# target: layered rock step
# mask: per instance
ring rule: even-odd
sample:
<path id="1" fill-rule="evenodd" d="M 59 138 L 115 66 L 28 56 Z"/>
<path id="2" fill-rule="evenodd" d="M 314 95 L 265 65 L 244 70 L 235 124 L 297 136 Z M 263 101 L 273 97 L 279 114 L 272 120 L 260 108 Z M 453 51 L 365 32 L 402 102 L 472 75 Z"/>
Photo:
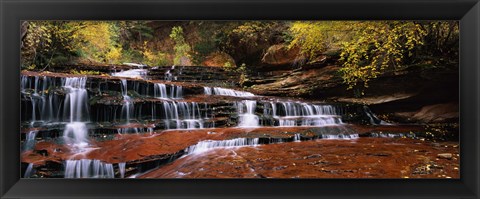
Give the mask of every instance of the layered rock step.
<path id="1" fill-rule="evenodd" d="M 23 150 L 22 161 L 25 167 L 24 176 L 62 177 L 71 178 L 95 178 L 134 177 L 185 155 L 191 155 L 218 148 L 252 146 L 319 139 L 356 139 L 364 135 L 375 137 L 415 136 L 402 128 L 398 131 L 394 125 L 388 127 L 386 132 L 394 132 L 393 135 L 362 130 L 352 124 L 384 124 L 366 106 L 355 104 L 327 103 L 319 101 L 307 101 L 278 97 L 258 96 L 250 92 L 237 89 L 221 87 L 209 83 L 218 81 L 229 74 L 217 69 L 200 70 L 196 67 L 181 70 L 177 67 L 163 68 L 159 67 L 154 69 L 136 69 L 113 72 L 111 76 L 89 75 L 73 75 L 58 73 L 43 73 L 23 72 L 21 85 L 22 107 L 22 138 Z M 223 76 L 213 77 L 207 80 L 202 78 L 209 73 L 214 76 L 221 72 Z M 163 73 L 163 78 L 156 80 Z M 193 74 L 204 72 L 199 76 Z"/>
<path id="2" fill-rule="evenodd" d="M 84 160 L 94 160 L 104 164 L 112 164 L 117 178 L 120 173 L 118 164 L 126 164 L 129 169 L 128 175 L 140 174 L 177 159 L 184 155 L 195 154 L 219 148 L 249 146 L 254 147 L 262 145 L 323 139 L 334 139 L 338 140 L 357 139 L 367 136 L 378 135 L 391 136 L 396 135 L 400 137 L 415 135 L 407 133 L 413 129 L 407 126 L 403 127 L 393 126 L 380 126 L 375 129 L 368 129 L 361 126 L 347 125 L 345 126 L 311 127 L 263 127 L 246 130 L 242 128 L 225 128 L 178 130 L 172 130 L 154 134 L 128 134 L 116 135 L 113 139 L 93 142 L 87 149 L 88 153 L 79 154 L 76 150 L 64 145 L 53 142 L 39 142 L 34 150 L 26 151 L 22 158 L 22 163 L 33 163 L 38 175 L 65 177 L 70 176 L 74 177 L 80 175 L 63 173 L 70 170 L 69 166 L 74 167 L 78 164 L 86 164 Z M 81 177 L 93 177 L 89 174 Z M 65 160 L 71 161 L 68 165 Z M 90 161 L 91 167 L 95 165 Z M 113 177 L 109 175 L 100 177 Z M 418 127 L 418 131 L 424 130 Z"/>

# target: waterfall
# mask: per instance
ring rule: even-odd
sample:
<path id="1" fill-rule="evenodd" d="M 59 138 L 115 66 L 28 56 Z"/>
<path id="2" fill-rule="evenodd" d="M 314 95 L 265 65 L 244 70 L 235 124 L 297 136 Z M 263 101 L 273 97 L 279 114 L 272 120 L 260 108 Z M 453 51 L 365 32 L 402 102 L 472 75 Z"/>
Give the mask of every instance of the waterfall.
<path id="1" fill-rule="evenodd" d="M 237 109 L 239 117 L 239 122 L 238 126 L 241 127 L 258 127 L 259 125 L 259 118 L 255 113 L 256 105 L 256 101 L 252 100 L 244 100 L 239 103 L 237 103 Z"/>
<path id="2" fill-rule="evenodd" d="M 164 84 L 159 83 L 155 83 L 154 86 L 154 97 L 159 98 L 165 98 L 163 99 L 170 98 L 174 98 L 178 99 L 183 98 L 183 87 L 181 86 L 173 85 L 169 85 L 169 88 L 170 92 L 167 92 L 167 86 Z"/>
<path id="3" fill-rule="evenodd" d="M 88 130 L 84 122 L 89 116 L 87 103 L 88 99 L 88 95 L 85 86 L 87 77 L 66 77 L 64 81 L 63 87 L 69 92 L 66 98 L 64 107 L 66 112 L 64 114 L 69 114 L 70 123 L 66 125 L 63 135 L 63 137 L 66 143 L 71 144 L 77 147 L 82 148 L 88 145 Z"/>
<path id="4" fill-rule="evenodd" d="M 301 140 L 301 135 L 298 133 L 297 132 L 294 136 L 294 140 L 293 138 L 294 142 L 300 142 Z"/>
<path id="5" fill-rule="evenodd" d="M 243 91 L 239 91 L 231 89 L 224 88 L 218 87 L 212 87 L 214 88 L 208 87 L 203 87 L 205 96 L 206 95 L 221 95 L 225 96 L 244 97 L 251 97 L 256 96 L 252 93 Z"/>
<path id="6" fill-rule="evenodd" d="M 66 97 L 64 106 L 67 111 L 70 111 L 63 114 L 68 115 L 70 122 L 78 121 L 82 121 L 83 118 L 87 118 L 89 116 L 88 109 L 88 96 L 87 91 L 85 88 L 87 77 L 68 77 L 64 79 L 64 85 L 63 87 L 67 90 L 68 94 Z"/>
<path id="7" fill-rule="evenodd" d="M 259 144 L 259 138 L 235 138 L 237 139 L 225 140 L 210 140 L 202 141 L 196 144 L 189 147 L 185 150 L 187 154 L 193 154 L 205 152 L 212 149 L 217 148 L 231 147 L 246 146 L 255 146 Z"/>
<path id="8" fill-rule="evenodd" d="M 213 88 L 213 93 L 216 95 L 234 96 L 237 97 L 250 97 L 255 96 L 255 95 L 249 92 L 242 91 L 238 91 L 231 89 L 216 87 Z"/>
<path id="9" fill-rule="evenodd" d="M 334 135 L 330 134 L 324 134 L 320 137 L 323 139 L 355 139 L 359 138 L 359 134 L 338 134 Z"/>
<path id="10" fill-rule="evenodd" d="M 181 86 L 173 86 L 172 84 L 171 89 L 171 95 L 169 95 L 173 98 L 182 98 L 183 96 L 183 87 Z"/>
<path id="11" fill-rule="evenodd" d="M 167 93 L 166 85 L 165 84 L 161 84 L 157 83 L 155 84 L 154 85 L 154 97 L 161 98 L 168 98 Z"/>
<path id="12" fill-rule="evenodd" d="M 170 71 L 175 69 L 175 65 L 174 65 L 170 68 L 172 69 L 170 69 L 165 72 L 165 76 L 164 80 L 170 81 L 175 80 L 175 81 L 177 80 L 177 76 L 173 76 L 173 74 L 171 73 L 172 72 Z"/>
<path id="13" fill-rule="evenodd" d="M 26 178 L 30 178 L 33 174 L 33 163 L 29 163 L 27 167 L 23 177 Z"/>
<path id="14" fill-rule="evenodd" d="M 197 102 L 180 102 L 170 101 L 168 102 L 163 102 L 163 107 L 165 119 L 166 127 L 168 129 L 185 129 L 204 128 L 204 125 L 201 112 L 200 107 Z M 175 125 L 174 127 L 170 126 L 170 121 L 173 121 Z"/>
<path id="15" fill-rule="evenodd" d="M 51 77 L 43 76 L 41 79 L 38 75 L 33 77 L 22 75 L 21 78 L 21 92 L 25 99 L 29 99 L 32 109 L 31 116 L 30 120 L 32 125 L 38 121 L 46 122 L 53 121 L 58 121 L 59 116 L 58 115 L 61 105 L 60 101 L 53 91 L 50 91 L 49 88 L 56 86 L 55 78 Z M 29 94 L 27 90 L 31 89 L 32 93 Z"/>
<path id="16" fill-rule="evenodd" d="M 76 147 L 81 148 L 88 146 L 88 129 L 85 123 L 83 122 L 71 122 L 66 125 L 64 130 L 63 137 L 66 143 L 68 143 L 72 144 Z"/>
<path id="17" fill-rule="evenodd" d="M 35 139 L 38 131 L 34 130 L 35 131 L 29 131 L 26 135 L 26 137 L 24 143 L 24 148 L 23 146 L 24 151 L 30 150 L 34 149 L 36 140 Z"/>
<path id="18" fill-rule="evenodd" d="M 130 70 L 129 70 L 113 73 L 110 75 L 113 76 L 120 77 L 135 78 L 145 79 L 147 75 L 147 70 L 145 69 L 132 69 Z"/>
<path id="19" fill-rule="evenodd" d="M 32 95 L 31 99 L 32 109 L 32 113 L 31 124 L 33 127 L 33 124 L 36 120 L 36 111 L 37 107 L 36 104 L 37 104 L 35 99 L 32 97 L 35 95 Z"/>
<path id="20" fill-rule="evenodd" d="M 121 64 L 129 66 L 134 66 L 139 68 L 143 68 L 147 66 L 147 65 L 135 63 L 126 62 Z"/>
<path id="21" fill-rule="evenodd" d="M 390 124 L 380 119 L 370 110 L 368 106 L 363 106 L 364 111 L 366 115 L 370 120 L 370 124 L 376 125 L 380 124 L 381 125 L 390 125 Z"/>
<path id="22" fill-rule="evenodd" d="M 210 87 L 204 87 L 204 94 L 207 95 L 212 95 L 212 88 Z"/>
<path id="23" fill-rule="evenodd" d="M 120 174 L 120 177 L 123 178 L 125 177 L 125 169 L 126 163 L 124 162 L 120 162 L 122 163 L 118 163 L 119 170 Z"/>
<path id="24" fill-rule="evenodd" d="M 122 106 L 122 116 L 125 116 L 126 123 L 129 124 L 130 122 L 131 114 L 133 111 L 134 110 L 134 106 L 132 100 L 128 95 L 128 83 L 126 79 L 121 79 L 122 87 L 122 94 L 124 99 L 124 103 Z"/>
<path id="25" fill-rule="evenodd" d="M 114 170 L 112 164 L 104 163 L 99 160 L 82 159 L 80 160 L 66 160 L 65 167 L 65 178 L 114 178 Z"/>
<path id="26" fill-rule="evenodd" d="M 293 102 L 268 102 L 264 104 L 264 116 L 273 118 L 274 120 L 278 121 L 278 126 L 321 126 L 338 124 L 342 124 L 341 118 L 338 114 L 336 109 L 330 105 L 318 105 L 305 103 Z"/>

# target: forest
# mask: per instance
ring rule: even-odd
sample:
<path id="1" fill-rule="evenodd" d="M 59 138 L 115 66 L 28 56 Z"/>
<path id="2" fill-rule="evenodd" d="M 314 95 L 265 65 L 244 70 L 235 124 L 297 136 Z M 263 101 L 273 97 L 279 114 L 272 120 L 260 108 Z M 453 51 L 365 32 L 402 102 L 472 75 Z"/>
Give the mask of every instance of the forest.
<path id="1" fill-rule="evenodd" d="M 22 21 L 21 26 L 22 164 L 24 177 L 105 178 L 324 178 L 459 178 L 459 106 L 459 21 Z"/>

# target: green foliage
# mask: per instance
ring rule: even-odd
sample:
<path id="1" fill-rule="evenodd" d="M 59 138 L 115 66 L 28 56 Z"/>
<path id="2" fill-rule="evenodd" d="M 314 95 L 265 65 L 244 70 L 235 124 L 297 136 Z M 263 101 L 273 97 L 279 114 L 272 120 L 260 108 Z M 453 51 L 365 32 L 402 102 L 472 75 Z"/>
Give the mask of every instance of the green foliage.
<path id="1" fill-rule="evenodd" d="M 22 39 L 21 64 L 23 69 L 34 70 L 48 70 L 50 66 L 71 62 L 76 60 L 114 64 L 129 62 L 145 63 L 152 66 L 176 64 L 181 64 L 184 59 L 192 59 L 193 63 L 201 64 L 206 57 L 217 52 L 226 53 L 235 60 L 224 65 L 225 70 L 239 73 L 243 79 L 247 78 L 245 65 L 236 68 L 235 63 L 258 63 L 261 57 L 270 46 L 282 43 L 300 49 L 302 54 L 310 61 L 317 59 L 321 54 L 330 58 L 334 57 L 337 64 L 342 66 L 338 74 L 342 77 L 345 83 L 359 95 L 363 93 L 362 87 L 368 87 L 368 82 L 384 74 L 402 70 L 409 66 L 416 65 L 426 68 L 448 66 L 458 64 L 459 27 L 458 22 L 454 21 L 303 21 L 296 22 L 281 21 L 207 21 L 175 22 L 164 26 L 158 22 L 142 21 L 29 21 L 22 24 L 26 32 Z M 174 46 L 169 50 L 173 40 Z M 226 62 L 222 59 L 219 63 Z"/>
<path id="2" fill-rule="evenodd" d="M 348 86 L 349 89 L 361 87 L 368 87 L 368 81 L 375 78 L 384 73 L 401 69 L 408 63 L 412 63 L 414 58 L 418 51 L 424 44 L 424 40 L 428 33 L 421 24 L 411 21 L 365 21 L 361 22 L 357 21 L 304 21 L 300 22 L 294 22 L 289 29 L 294 38 L 290 43 L 290 47 L 297 46 L 302 50 L 300 51 L 312 59 L 322 54 L 332 55 L 330 49 L 340 49 L 340 62 L 343 66 L 339 71 L 344 81 Z M 356 93 L 363 93 L 363 90 Z"/>
<path id="3" fill-rule="evenodd" d="M 419 64 L 426 64 L 435 66 L 442 65 L 447 65 L 451 63 L 456 63 L 453 65 L 458 65 L 459 59 L 459 26 L 458 21 L 432 21 L 430 22 L 424 22 L 418 23 L 421 27 L 421 28 L 427 32 L 424 41 L 424 45 L 419 47 L 416 53 L 416 58 L 420 60 L 413 60 L 421 63 Z"/>
<path id="4" fill-rule="evenodd" d="M 289 46 L 290 48 L 296 46 L 300 47 L 301 51 L 311 59 L 313 60 L 315 57 L 329 49 L 333 48 L 337 48 L 342 44 L 340 43 L 344 41 L 348 38 L 351 37 L 352 33 L 350 30 L 352 25 L 357 22 L 331 21 L 301 21 L 292 23 L 289 29 L 292 38 Z"/>
<path id="5" fill-rule="evenodd" d="M 238 61 L 250 63 L 254 63 L 259 60 L 251 60 L 261 56 L 265 49 L 266 49 L 272 45 L 284 42 L 285 34 L 289 22 L 283 21 L 270 21 L 266 22 L 260 21 L 247 21 L 245 22 L 237 22 L 238 24 L 233 23 L 232 25 L 234 25 L 230 31 L 226 31 L 223 35 L 223 43 L 220 42 L 221 50 L 231 55 Z"/>
<path id="6" fill-rule="evenodd" d="M 119 21 L 115 24 L 118 30 L 119 38 L 121 38 L 121 40 L 124 46 L 128 47 L 132 41 L 138 41 L 143 43 L 145 40 L 153 38 L 153 30 L 152 28 L 148 26 L 149 21 Z"/>
<path id="7" fill-rule="evenodd" d="M 24 68 L 35 65 L 34 69 L 44 70 L 53 65 L 65 63 L 69 61 L 73 58 L 77 58 L 94 62 L 117 64 L 123 61 L 132 61 L 125 59 L 142 53 L 134 53 L 130 46 L 131 40 L 146 38 L 151 38 L 153 30 L 146 26 L 146 22 L 124 21 L 117 22 L 109 21 L 30 21 L 26 23 L 26 33 L 24 38 L 22 38 L 23 45 L 22 46 L 21 63 Z"/>
<path id="8" fill-rule="evenodd" d="M 242 63 L 240 67 L 237 68 L 237 72 L 241 74 L 240 75 L 239 81 L 240 85 L 244 85 L 245 82 L 249 81 L 249 80 L 247 76 L 247 68 L 245 63 Z"/>
<path id="9" fill-rule="evenodd" d="M 247 76 L 247 68 L 245 63 L 243 63 L 238 67 L 237 67 L 233 65 L 229 62 L 225 62 L 224 66 L 223 64 L 223 69 L 228 72 L 232 72 L 236 73 L 240 76 L 239 80 L 239 84 L 242 85 L 247 81 L 248 81 Z"/>
<path id="10" fill-rule="evenodd" d="M 237 72 L 237 67 L 233 65 L 229 62 L 225 62 L 223 66 L 223 68 L 225 71 L 232 72 Z"/>
<path id="11" fill-rule="evenodd" d="M 226 21 L 219 21 L 215 22 L 211 21 L 193 21 L 189 23 L 194 25 L 197 32 L 198 36 L 193 44 L 192 61 L 196 64 L 200 65 L 204 61 L 206 57 L 213 53 L 218 52 L 225 52 L 225 50 L 230 48 L 227 47 L 229 36 L 232 31 L 240 22 L 234 21 L 224 22 Z"/>
<path id="12" fill-rule="evenodd" d="M 213 40 L 203 40 L 195 44 L 193 49 L 195 53 L 193 55 L 193 59 L 194 63 L 199 64 L 201 64 L 209 54 L 213 52 L 217 49 L 215 44 Z"/>
<path id="13" fill-rule="evenodd" d="M 113 22 L 89 21 L 86 22 L 82 22 L 77 25 L 81 27 L 81 29 L 75 31 L 73 35 L 74 41 L 72 45 L 78 48 L 81 53 L 86 59 L 108 63 L 119 63 L 122 53 L 121 54 L 122 49 L 118 42 L 118 37 L 117 33 L 118 29 Z M 71 23 L 77 23 L 76 21 Z"/>
<path id="14" fill-rule="evenodd" d="M 57 59 L 57 61 L 64 61 L 66 60 L 75 53 L 75 49 L 70 45 L 74 39 L 73 34 L 79 27 L 73 26 L 68 22 L 60 21 L 36 21 L 34 22 L 26 22 L 26 28 L 27 30 L 25 36 L 22 40 L 23 44 L 21 54 L 21 61 L 22 67 L 27 67 L 32 65 L 32 64 L 37 66 L 36 68 L 42 67 L 46 68 L 52 65 L 56 64 L 56 62 L 52 61 L 57 55 L 62 55 L 65 59 Z"/>
<path id="15" fill-rule="evenodd" d="M 170 64 L 167 58 L 167 54 L 163 53 L 159 51 L 155 52 L 148 48 L 147 42 L 145 41 L 144 43 L 142 52 L 143 56 L 143 63 L 144 63 L 150 66 L 161 66 L 170 65 Z"/>
<path id="16" fill-rule="evenodd" d="M 182 63 L 182 59 L 186 57 L 187 58 L 191 57 L 190 56 L 189 54 L 191 50 L 191 46 L 187 44 L 183 35 L 183 31 L 182 27 L 178 26 L 172 28 L 171 34 L 169 35 L 171 39 L 175 42 L 174 50 L 175 54 L 174 60 L 174 64 L 179 65 L 183 64 Z"/>
<path id="17" fill-rule="evenodd" d="M 389 70 L 393 71 L 403 66 L 404 57 L 411 57 L 415 47 L 423 44 L 423 37 L 427 34 L 419 25 L 412 22 L 390 21 L 377 21 L 375 22 L 359 22 L 352 26 L 355 35 L 351 41 L 343 42 L 341 57 L 340 61 L 343 63 L 343 67 L 340 71 L 345 82 L 351 89 L 361 82 L 364 87 L 368 87 L 368 81 Z"/>

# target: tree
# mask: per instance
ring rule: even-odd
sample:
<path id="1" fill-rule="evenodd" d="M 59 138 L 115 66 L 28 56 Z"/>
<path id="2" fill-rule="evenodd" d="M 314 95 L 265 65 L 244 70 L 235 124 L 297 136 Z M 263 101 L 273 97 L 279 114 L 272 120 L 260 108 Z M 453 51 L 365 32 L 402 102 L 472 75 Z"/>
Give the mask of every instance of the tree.
<path id="1" fill-rule="evenodd" d="M 341 43 L 351 39 L 352 33 L 352 25 L 357 22 L 331 21 L 298 21 L 292 23 L 289 30 L 293 38 L 289 46 L 290 48 L 296 46 L 300 47 L 302 53 L 306 55 L 309 59 L 313 60 L 317 56 L 332 48 L 335 49 L 340 47 Z"/>
<path id="2" fill-rule="evenodd" d="M 408 21 L 315 21 L 309 21 L 305 22 L 297 22 L 293 23 L 290 29 L 294 38 L 289 46 L 297 46 L 311 59 L 312 59 L 330 49 L 339 49 L 340 53 L 340 62 L 343 66 L 339 71 L 344 81 L 350 90 L 357 86 L 364 87 L 368 87 L 368 81 L 390 70 L 396 70 L 401 68 L 405 64 L 405 60 L 413 56 L 413 52 L 422 45 L 424 37 L 427 33 L 419 23 Z"/>
<path id="3" fill-rule="evenodd" d="M 249 63 L 253 63 L 257 62 L 264 52 L 269 47 L 273 44 L 276 44 L 284 42 L 284 33 L 288 26 L 289 22 L 283 21 L 269 21 L 265 22 L 261 21 L 247 21 L 243 22 L 231 22 L 233 26 L 231 30 L 225 30 L 225 36 L 224 43 L 221 43 L 221 49 L 234 57 L 237 62 Z"/>
<path id="4" fill-rule="evenodd" d="M 75 22 L 59 21 L 33 21 L 28 23 L 27 32 L 23 40 L 21 59 L 22 67 L 27 68 L 35 68 L 41 66 L 43 70 L 56 63 L 60 63 L 66 61 L 75 54 L 75 47 L 71 45 L 74 39 L 73 35 L 75 31 L 77 31 L 79 27 L 71 24 Z"/>
<path id="5" fill-rule="evenodd" d="M 423 44 L 423 38 L 426 34 L 419 24 L 413 22 L 391 21 L 377 21 L 373 22 L 359 22 L 352 26 L 355 34 L 351 41 L 343 42 L 340 62 L 341 61 L 343 66 L 340 70 L 344 81 L 350 90 L 359 83 L 363 83 L 362 87 L 368 87 L 368 81 L 389 70 L 391 71 L 396 70 L 404 66 L 404 58 L 413 56 L 414 48 Z"/>
<path id="6" fill-rule="evenodd" d="M 80 22 L 80 24 L 71 24 L 81 27 L 80 29 L 74 32 L 73 36 L 74 40 L 72 43 L 77 49 L 77 52 L 84 58 L 91 60 L 100 62 L 113 63 L 117 63 L 121 57 L 121 53 L 122 49 L 118 41 L 119 37 L 117 31 L 118 29 L 113 22 L 95 21 L 88 21 L 84 22 Z"/>
<path id="7" fill-rule="evenodd" d="M 174 64 L 178 65 L 182 63 L 182 59 L 186 57 L 189 57 L 189 54 L 191 50 L 190 46 L 187 44 L 183 35 L 183 31 L 182 27 L 178 26 L 174 26 L 176 27 L 173 27 L 171 32 L 170 37 L 175 43 L 174 49 L 175 53 Z"/>

